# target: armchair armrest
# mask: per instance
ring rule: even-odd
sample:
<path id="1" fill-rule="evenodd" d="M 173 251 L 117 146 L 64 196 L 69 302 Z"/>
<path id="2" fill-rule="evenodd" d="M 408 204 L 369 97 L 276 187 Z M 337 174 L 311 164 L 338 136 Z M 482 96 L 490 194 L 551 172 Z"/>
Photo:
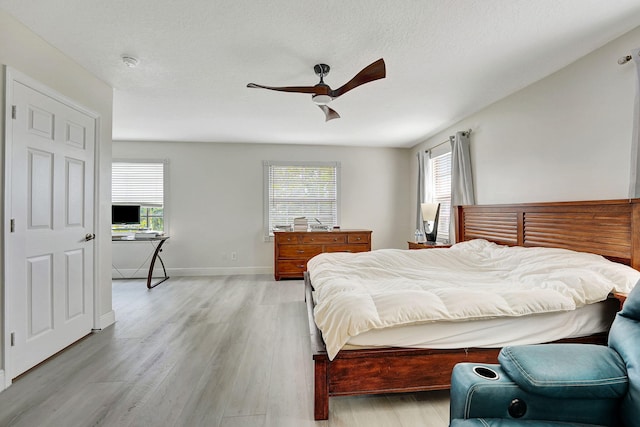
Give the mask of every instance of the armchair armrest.
<path id="1" fill-rule="evenodd" d="M 515 383 L 528 392 L 549 397 L 572 399 L 619 399 L 627 393 L 628 379 L 624 360 L 611 348 L 597 345 L 575 344 L 547 344 L 537 345 L 507 347 L 503 348 L 498 358 L 502 368 Z"/>
<path id="2" fill-rule="evenodd" d="M 480 417 L 492 426 L 511 426 L 521 420 L 524 427 L 527 421 L 548 421 L 550 426 L 555 422 L 591 425 L 611 426 L 619 416 L 620 399 L 583 399 L 550 397 L 526 391 L 513 381 L 499 365 L 494 365 L 467 363 L 459 363 L 454 367 L 451 384 L 451 397 L 450 416 L 453 426 L 476 426 L 470 419 L 468 424 L 457 421 Z M 482 368 L 495 372 L 494 376 L 486 376 Z M 501 420 L 502 424 L 496 422 L 497 418 Z M 513 423 L 506 423 L 509 419 Z M 454 419 L 458 424 L 453 423 Z"/>
<path id="3" fill-rule="evenodd" d="M 568 424 L 564 422 L 540 421 L 539 420 L 525 421 L 505 419 L 491 419 L 483 418 L 481 419 L 471 419 L 463 420 L 457 419 L 452 421 L 449 427 L 570 427 L 607 427 L 605 426 L 597 426 L 592 424 L 572 423 Z"/>

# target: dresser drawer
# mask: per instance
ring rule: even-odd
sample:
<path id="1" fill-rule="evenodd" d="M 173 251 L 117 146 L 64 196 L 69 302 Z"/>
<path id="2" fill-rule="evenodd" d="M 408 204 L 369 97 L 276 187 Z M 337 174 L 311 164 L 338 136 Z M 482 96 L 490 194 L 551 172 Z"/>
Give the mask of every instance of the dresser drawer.
<path id="1" fill-rule="evenodd" d="M 289 260 L 281 260 L 277 261 L 277 269 L 281 275 L 285 276 L 290 275 L 302 276 L 306 268 L 307 259 L 293 259 Z"/>
<path id="2" fill-rule="evenodd" d="M 334 244 L 347 243 L 347 235 L 343 234 L 338 234 L 330 232 L 325 233 L 327 234 L 318 234 L 308 235 L 302 236 L 303 243 L 308 244 L 310 243 L 315 244 Z"/>
<path id="3" fill-rule="evenodd" d="M 347 242 L 351 244 L 359 244 L 357 243 L 368 244 L 369 242 L 370 234 L 368 233 L 353 233 L 348 235 L 348 239 Z"/>
<path id="4" fill-rule="evenodd" d="M 325 246 L 324 251 L 327 252 L 349 252 L 354 253 L 361 252 L 365 252 L 370 250 L 368 244 L 345 244 L 343 245 L 329 245 Z"/>
<path id="5" fill-rule="evenodd" d="M 277 233 L 276 236 L 276 244 L 299 244 L 301 241 L 300 236 L 295 234 L 285 233 Z"/>
<path id="6" fill-rule="evenodd" d="M 308 259 L 318 254 L 322 253 L 322 245 L 292 245 L 286 244 L 278 246 L 278 250 L 280 258 L 304 258 Z"/>

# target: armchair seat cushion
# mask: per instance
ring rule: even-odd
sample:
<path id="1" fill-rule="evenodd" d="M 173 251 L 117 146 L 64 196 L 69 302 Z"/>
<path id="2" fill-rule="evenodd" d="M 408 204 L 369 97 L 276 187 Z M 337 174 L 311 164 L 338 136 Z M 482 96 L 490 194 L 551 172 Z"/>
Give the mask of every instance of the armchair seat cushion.
<path id="1" fill-rule="evenodd" d="M 558 398 L 585 399 L 617 399 L 625 395 L 628 388 L 628 379 L 625 363 L 615 350 L 604 346 L 580 344 L 548 344 L 537 345 L 506 347 L 500 352 L 499 359 L 501 366 L 511 379 L 523 389 L 531 393 Z"/>

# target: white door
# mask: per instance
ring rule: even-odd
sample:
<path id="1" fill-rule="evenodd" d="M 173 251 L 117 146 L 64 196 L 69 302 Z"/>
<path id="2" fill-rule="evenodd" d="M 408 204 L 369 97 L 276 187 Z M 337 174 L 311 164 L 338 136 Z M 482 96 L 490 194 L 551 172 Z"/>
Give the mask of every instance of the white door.
<path id="1" fill-rule="evenodd" d="M 94 182 L 95 118 L 73 107 L 65 100 L 58 100 L 18 80 L 9 80 L 13 118 L 8 124 L 7 173 L 9 231 L 6 235 L 6 296 L 8 345 L 7 378 L 12 379 L 89 333 L 93 326 L 94 256 Z"/>

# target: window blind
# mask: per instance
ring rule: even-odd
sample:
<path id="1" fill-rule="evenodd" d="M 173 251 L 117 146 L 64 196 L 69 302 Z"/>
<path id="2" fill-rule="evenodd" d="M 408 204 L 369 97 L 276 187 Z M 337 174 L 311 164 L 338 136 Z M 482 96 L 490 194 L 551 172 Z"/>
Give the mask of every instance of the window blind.
<path id="1" fill-rule="evenodd" d="M 112 165 L 112 204 L 135 204 L 153 207 L 162 207 L 164 202 L 164 163 L 160 162 L 114 162 Z"/>
<path id="2" fill-rule="evenodd" d="M 305 163 L 301 164 L 265 162 L 266 188 L 267 197 L 265 213 L 267 217 L 265 223 L 267 236 L 271 233 L 275 225 L 292 225 L 295 217 L 307 217 L 310 223 L 316 222 L 315 218 L 325 225 L 333 226 L 338 224 L 338 193 L 339 163 Z"/>
<path id="3" fill-rule="evenodd" d="M 438 238 L 443 239 L 450 240 L 449 235 L 449 226 L 451 214 L 451 151 L 431 159 L 432 181 L 432 187 L 433 202 L 440 202 L 440 212 L 438 228 Z"/>

